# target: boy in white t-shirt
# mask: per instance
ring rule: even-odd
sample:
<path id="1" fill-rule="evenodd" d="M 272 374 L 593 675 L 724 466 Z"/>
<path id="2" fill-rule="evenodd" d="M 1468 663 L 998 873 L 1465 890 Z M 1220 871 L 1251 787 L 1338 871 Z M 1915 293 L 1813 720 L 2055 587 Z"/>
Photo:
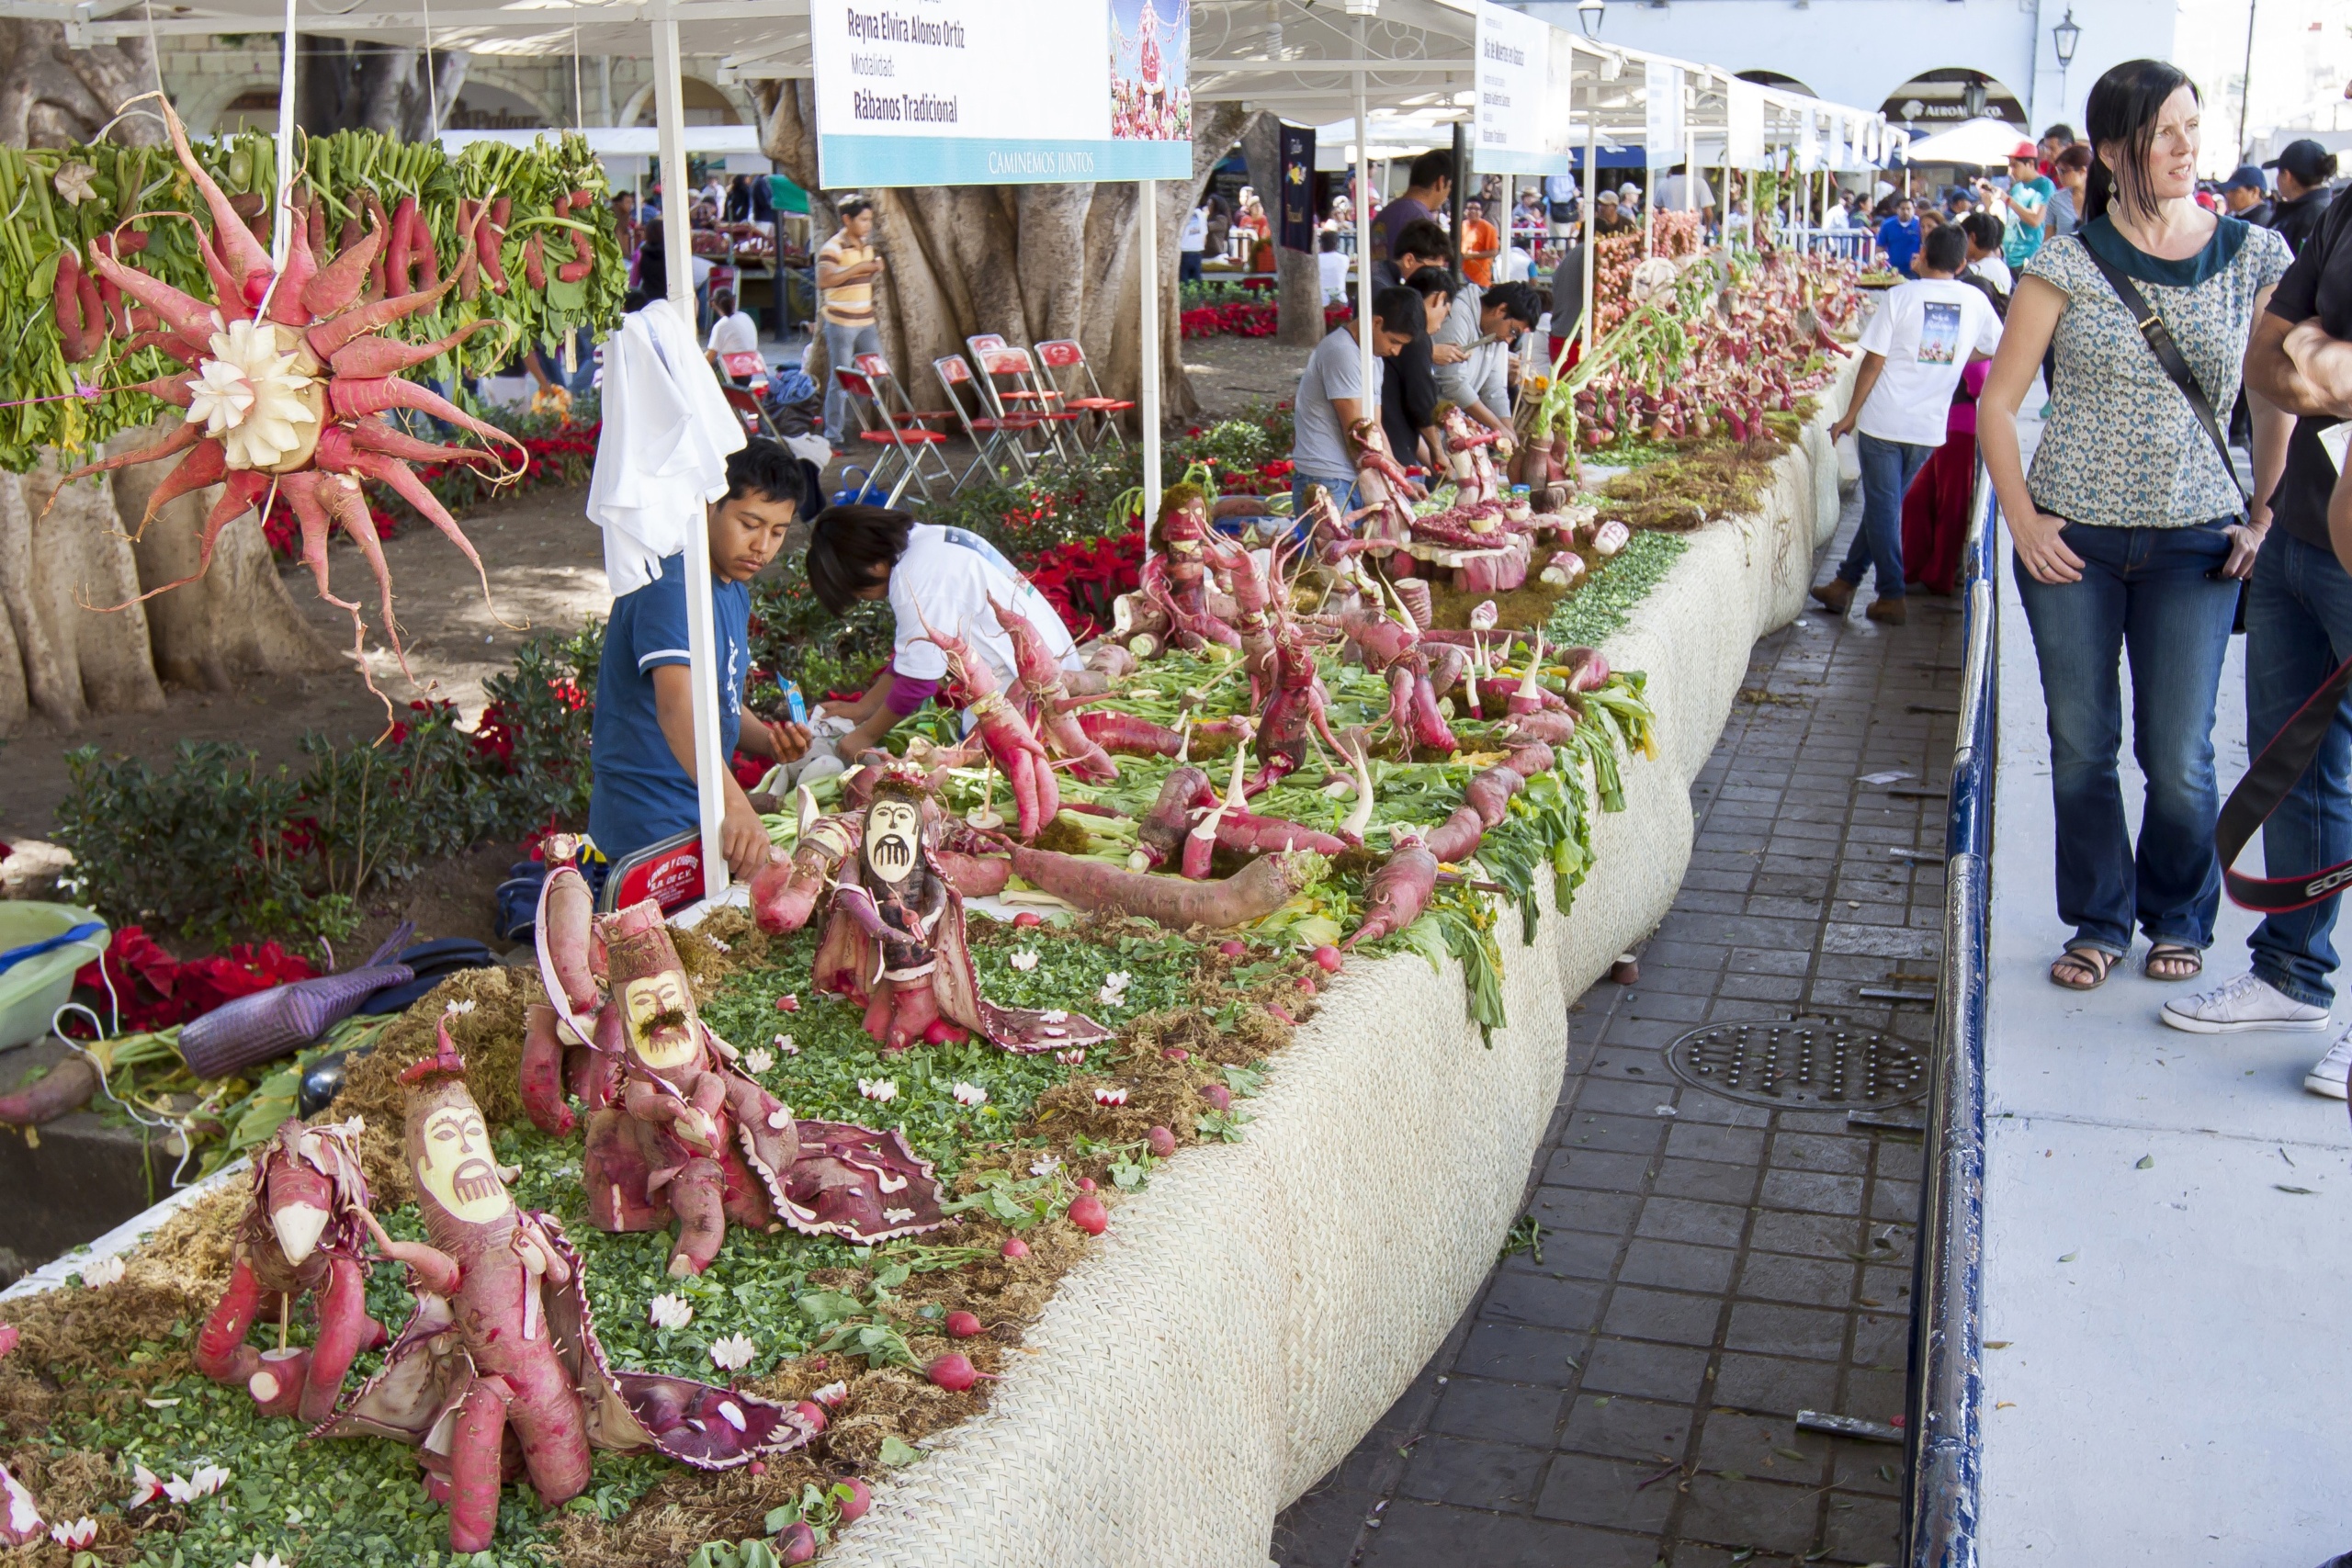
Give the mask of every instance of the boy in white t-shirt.
<path id="1" fill-rule="evenodd" d="M 1943 225 L 1929 232 L 1915 263 L 1916 279 L 1893 288 L 1863 330 L 1859 345 L 1866 352 L 1847 412 L 1832 428 L 1833 439 L 1856 433 L 1864 493 L 1864 517 L 1835 578 L 1812 590 L 1812 596 L 1835 615 L 1846 615 L 1866 568 L 1875 571 L 1876 597 L 1865 611 L 1870 619 L 1900 626 L 1906 619 L 1901 533 L 1904 497 L 1928 457 L 1946 439 L 1950 405 L 1964 367 L 1972 358 L 1989 358 L 1999 344 L 2001 324 L 1982 289 L 1954 280 L 1967 259 L 1967 240 L 1958 225 Z"/>
<path id="2" fill-rule="evenodd" d="M 740 310 L 733 291 L 722 288 L 712 294 L 713 322 L 707 344 L 707 359 L 724 369 L 723 355 L 759 353 L 759 337 L 755 321 L 750 314 Z"/>

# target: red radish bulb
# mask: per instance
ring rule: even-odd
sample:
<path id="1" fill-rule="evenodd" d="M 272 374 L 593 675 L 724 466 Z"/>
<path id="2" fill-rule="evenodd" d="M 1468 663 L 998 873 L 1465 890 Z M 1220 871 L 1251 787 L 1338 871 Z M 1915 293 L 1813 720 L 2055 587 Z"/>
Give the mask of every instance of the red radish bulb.
<path id="1" fill-rule="evenodd" d="M 983 1325 L 977 1315 L 967 1311 L 958 1311 L 948 1314 L 944 1320 L 944 1329 L 949 1336 L 959 1338 L 973 1337 L 984 1332 Z"/>
<path id="2" fill-rule="evenodd" d="M 764 1474 L 766 1468 L 763 1461 L 753 1460 L 747 1468 L 750 1473 L 756 1476 Z"/>
<path id="3" fill-rule="evenodd" d="M 778 1010 L 789 1013 L 799 1011 L 799 1002 L 796 994 L 787 993 L 778 997 L 775 1002 Z"/>
<path id="4" fill-rule="evenodd" d="M 1107 1227 L 1108 1221 L 1107 1211 L 1100 1199 L 1091 1194 L 1083 1194 L 1071 1201 L 1069 1211 L 1069 1216 L 1072 1224 L 1091 1235 L 1100 1235 Z"/>
<path id="5" fill-rule="evenodd" d="M 1313 961 L 1327 973 L 1338 973 L 1342 966 L 1344 960 L 1338 949 L 1330 944 L 1325 944 L 1316 948 L 1311 954 Z"/>
<path id="6" fill-rule="evenodd" d="M 1150 1153 L 1155 1156 L 1163 1159 L 1171 1156 L 1177 1147 L 1177 1141 L 1171 1130 L 1162 1126 L 1153 1126 L 1146 1133 L 1146 1142 Z"/>
<path id="7" fill-rule="evenodd" d="M 1187 1049 L 1178 1046 L 1163 1047 L 1161 1055 L 1164 1060 L 1180 1063 L 1189 1060 L 1191 1053 Z"/>
<path id="8" fill-rule="evenodd" d="M 779 1560 L 785 1564 L 799 1564 L 810 1562 L 816 1555 L 819 1543 L 811 1527 L 805 1522 L 795 1522 L 777 1534 L 775 1549 Z"/>
<path id="9" fill-rule="evenodd" d="M 822 1405 L 811 1400 L 804 1400 L 796 1404 L 796 1410 L 811 1423 L 814 1432 L 821 1432 L 828 1424 L 827 1413 Z"/>
<path id="10" fill-rule="evenodd" d="M 846 1487 L 851 1495 L 840 1503 L 840 1517 L 842 1523 L 851 1523 L 865 1516 L 870 1510 L 871 1495 L 869 1485 L 862 1479 L 854 1477 L 843 1477 L 837 1484 Z"/>
<path id="11" fill-rule="evenodd" d="M 1090 1193 L 1097 1190 L 1097 1183 L 1091 1178 L 1079 1178 L 1076 1184 L 1080 1191 Z"/>
<path id="12" fill-rule="evenodd" d="M 1226 956 L 1232 958 L 1239 958 L 1245 956 L 1247 951 L 1246 944 L 1237 939 L 1228 939 L 1220 944 L 1219 951 Z"/>
<path id="13" fill-rule="evenodd" d="M 1231 1091 L 1225 1084 L 1212 1083 L 1202 1087 L 1199 1092 L 1202 1098 L 1218 1111 L 1229 1111 L 1232 1098 Z"/>
<path id="14" fill-rule="evenodd" d="M 940 1045 L 949 1043 L 956 1032 L 954 1026 L 944 1020 L 935 1018 L 923 1029 L 923 1039 L 928 1044 Z"/>
<path id="15" fill-rule="evenodd" d="M 1018 1236 L 1007 1238 L 1001 1250 L 1003 1257 L 1016 1259 L 1027 1257 L 1030 1250 L 1026 1244 Z"/>
<path id="16" fill-rule="evenodd" d="M 927 1375 L 933 1384 L 946 1391 L 958 1393 L 969 1390 L 977 1382 L 978 1374 L 967 1358 L 958 1352 L 947 1352 L 935 1359 L 927 1369 Z"/>
<path id="17" fill-rule="evenodd" d="M 1012 923 L 1016 929 L 1029 929 L 1040 926 L 1044 923 L 1042 917 L 1034 911 L 1024 910 L 1015 914 Z"/>
<path id="18" fill-rule="evenodd" d="M 1315 980 L 1311 976 L 1301 976 L 1296 982 L 1296 987 L 1300 991 L 1311 994 L 1317 989 Z"/>

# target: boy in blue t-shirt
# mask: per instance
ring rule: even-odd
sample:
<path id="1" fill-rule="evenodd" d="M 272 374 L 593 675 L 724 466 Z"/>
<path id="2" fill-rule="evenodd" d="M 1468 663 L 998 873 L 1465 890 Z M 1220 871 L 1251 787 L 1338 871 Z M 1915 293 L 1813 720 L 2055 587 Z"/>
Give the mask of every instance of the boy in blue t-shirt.
<path id="1" fill-rule="evenodd" d="M 684 554 L 664 558 L 658 579 L 616 600 L 605 632 L 595 698 L 589 834 L 608 863 L 700 825 L 695 777 Z M 811 492 L 799 460 L 775 441 L 754 438 L 728 459 L 729 494 L 709 508 L 707 525 L 719 690 L 720 750 L 789 762 L 807 751 L 810 734 L 799 724 L 741 723 L 748 671 L 749 581 L 774 559 Z M 770 840 L 742 788 L 729 773 L 722 782 L 726 804 L 721 844 L 732 876 L 747 878 L 768 861 Z"/>
<path id="2" fill-rule="evenodd" d="M 1905 276 L 1914 276 L 1913 264 L 1922 243 L 1922 231 L 1914 202 L 1907 197 L 1898 202 L 1895 213 L 1881 223 L 1876 235 L 1877 247 L 1885 254 L 1889 269 Z"/>

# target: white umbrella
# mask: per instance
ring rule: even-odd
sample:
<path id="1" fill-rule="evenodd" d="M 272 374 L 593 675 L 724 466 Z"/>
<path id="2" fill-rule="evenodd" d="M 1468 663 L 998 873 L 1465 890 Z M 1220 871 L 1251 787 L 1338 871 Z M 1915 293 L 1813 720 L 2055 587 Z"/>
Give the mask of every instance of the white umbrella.
<path id="1" fill-rule="evenodd" d="M 1905 157 L 1913 165 L 1942 164 L 1984 166 L 2004 164 L 2019 145 L 2029 140 L 2018 128 L 1998 118 L 1981 117 L 1911 142 Z"/>

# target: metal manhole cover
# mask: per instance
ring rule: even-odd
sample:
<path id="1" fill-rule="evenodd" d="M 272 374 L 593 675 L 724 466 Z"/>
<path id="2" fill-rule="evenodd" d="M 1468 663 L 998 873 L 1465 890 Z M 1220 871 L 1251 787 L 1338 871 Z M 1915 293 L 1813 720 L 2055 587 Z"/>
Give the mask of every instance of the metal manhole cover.
<path id="1" fill-rule="evenodd" d="M 1763 1021 L 1713 1024 L 1679 1036 L 1667 1050 L 1669 1067 L 1685 1083 L 1736 1100 L 1769 1107 L 1859 1109 L 1894 1106 L 1918 1099 L 1926 1090 L 1927 1059 L 1921 1052 L 1876 1032 L 1847 1027 L 1834 1020 Z"/>

